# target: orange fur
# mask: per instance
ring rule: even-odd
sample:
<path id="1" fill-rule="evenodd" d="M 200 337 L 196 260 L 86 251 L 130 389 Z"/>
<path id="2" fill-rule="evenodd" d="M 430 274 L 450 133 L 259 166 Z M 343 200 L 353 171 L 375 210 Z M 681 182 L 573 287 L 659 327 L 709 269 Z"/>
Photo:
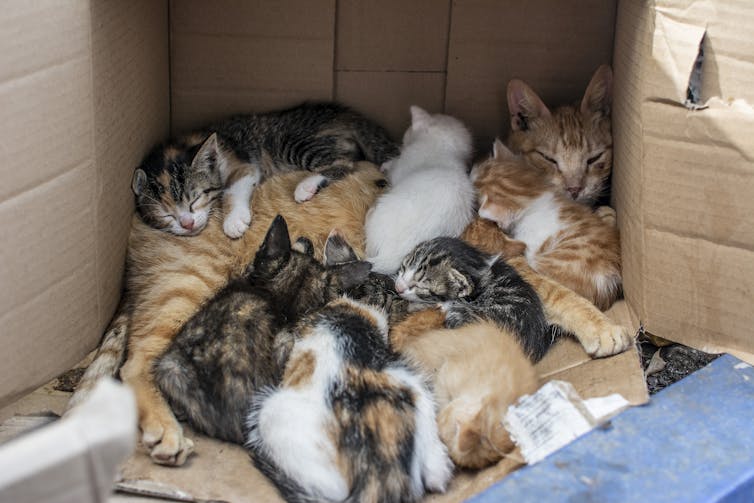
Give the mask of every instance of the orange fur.
<path id="1" fill-rule="evenodd" d="M 553 200 L 559 209 L 560 229 L 536 250 L 527 250 L 527 257 L 532 267 L 538 272 L 554 279 L 588 299 L 604 311 L 619 297 L 621 286 L 620 240 L 613 213 L 611 218 L 610 211 L 601 209 L 596 213 L 554 189 L 552 183 L 520 158 L 507 152 L 486 160 L 474 168 L 475 185 L 479 192 L 481 214 L 497 223 L 501 229 L 515 229 L 516 222 L 531 203 L 540 196 L 548 192 L 553 193 Z M 500 230 L 487 225 L 486 232 L 468 232 L 464 234 L 471 244 L 486 250 L 510 256 L 511 241 Z"/>
<path id="2" fill-rule="evenodd" d="M 271 178 L 254 191 L 252 202 L 253 219 L 250 228 L 240 239 L 232 240 L 223 233 L 221 213 L 215 212 L 203 232 L 195 237 L 180 237 L 151 228 L 134 215 L 129 242 L 127 284 L 133 309 L 129 329 L 129 356 L 121 371 L 122 379 L 131 386 L 136 396 L 143 442 L 151 449 L 152 459 L 161 464 L 182 465 L 192 449 L 191 441 L 184 438 L 180 426 L 153 382 L 151 371 L 154 360 L 165 350 L 182 325 L 196 312 L 200 305 L 213 295 L 233 277 L 239 275 L 253 258 L 275 216 L 280 213 L 286 219 L 292 239 L 303 235 L 311 240 L 319 258 L 331 228 L 336 226 L 357 252 L 363 256 L 364 243 L 363 224 L 366 212 L 380 192 L 377 182 L 384 179 L 375 166 L 365 162 L 354 174 L 333 184 L 315 198 L 304 204 L 297 204 L 292 196 L 298 183 L 311 173 L 299 171 Z"/>

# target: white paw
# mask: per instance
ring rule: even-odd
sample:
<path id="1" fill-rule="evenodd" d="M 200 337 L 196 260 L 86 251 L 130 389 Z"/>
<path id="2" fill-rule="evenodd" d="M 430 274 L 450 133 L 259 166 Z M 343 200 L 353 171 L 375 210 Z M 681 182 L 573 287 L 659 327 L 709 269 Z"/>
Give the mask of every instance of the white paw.
<path id="1" fill-rule="evenodd" d="M 634 338 L 628 328 L 617 325 L 612 325 L 610 329 L 601 333 L 599 337 L 589 342 L 591 343 L 583 347 L 591 357 L 605 357 L 621 353 L 629 348 L 634 342 Z"/>
<path id="2" fill-rule="evenodd" d="M 233 239 L 241 237 L 248 228 L 251 221 L 251 213 L 249 209 L 236 207 L 226 217 L 224 221 L 223 228 L 224 231 L 227 236 Z"/>
<path id="3" fill-rule="evenodd" d="M 433 449 L 434 455 L 430 455 L 426 462 L 423 474 L 424 484 L 427 489 L 434 492 L 445 492 L 448 484 L 453 474 L 454 466 L 447 454 L 444 445 L 440 443 L 441 449 Z"/>
<path id="4" fill-rule="evenodd" d="M 322 183 L 326 178 L 321 175 L 314 175 L 306 178 L 297 185 L 294 194 L 295 202 L 301 203 L 310 200 L 319 190 Z"/>

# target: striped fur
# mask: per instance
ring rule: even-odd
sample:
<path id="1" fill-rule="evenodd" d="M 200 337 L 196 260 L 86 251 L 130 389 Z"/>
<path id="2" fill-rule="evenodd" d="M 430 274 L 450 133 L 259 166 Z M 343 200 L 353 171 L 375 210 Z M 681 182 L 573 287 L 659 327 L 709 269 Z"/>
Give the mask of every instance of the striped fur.
<path id="1" fill-rule="evenodd" d="M 509 256 L 516 251 L 511 244 L 511 239 L 520 247 L 531 266 L 540 273 L 554 279 L 588 299 L 601 309 L 608 309 L 620 295 L 622 282 L 619 232 L 615 223 L 614 212 L 605 206 L 596 212 L 566 196 L 553 185 L 552 181 L 530 166 L 519 156 L 514 155 L 500 143 L 496 143 L 494 156 L 474 167 L 473 176 L 480 200 L 479 216 L 496 223 L 510 238 L 499 237 L 500 231 L 493 228 L 479 234 L 480 239 L 504 240 L 492 248 Z M 465 232 L 467 239 L 483 224 L 477 223 Z"/>
<path id="2" fill-rule="evenodd" d="M 127 296 L 132 307 L 128 330 L 128 356 L 120 375 L 135 391 L 139 410 L 142 441 L 151 451 L 152 457 L 157 463 L 181 465 L 193 449 L 191 442 L 184 438 L 181 428 L 153 381 L 151 370 L 155 359 L 163 353 L 182 326 L 199 308 L 232 278 L 240 275 L 255 253 L 275 215 L 284 215 L 292 236 L 304 236 L 311 240 L 318 259 L 332 227 L 337 227 L 362 257 L 364 248 L 363 223 L 366 212 L 384 186 L 384 178 L 375 166 L 365 163 L 350 176 L 334 184 L 326 193 L 305 205 L 299 205 L 293 199 L 294 188 L 308 174 L 301 171 L 274 177 L 260 186 L 253 197 L 252 206 L 255 216 L 250 229 L 240 240 L 230 240 L 222 230 L 222 215 L 214 211 L 205 230 L 197 236 L 190 238 L 175 236 L 152 228 L 135 216 L 132 222 L 127 265 Z"/>
<path id="3" fill-rule="evenodd" d="M 583 204 L 592 205 L 608 192 L 608 185 L 612 164 L 612 139 L 610 115 L 611 102 L 612 72 L 609 66 L 603 65 L 595 72 L 579 105 L 559 107 L 551 112 L 531 88 L 520 80 L 512 80 L 508 85 L 508 105 L 511 118 L 511 132 L 507 144 L 513 151 L 522 155 L 532 167 L 538 169 L 556 186 L 560 188 L 563 194 Z"/>

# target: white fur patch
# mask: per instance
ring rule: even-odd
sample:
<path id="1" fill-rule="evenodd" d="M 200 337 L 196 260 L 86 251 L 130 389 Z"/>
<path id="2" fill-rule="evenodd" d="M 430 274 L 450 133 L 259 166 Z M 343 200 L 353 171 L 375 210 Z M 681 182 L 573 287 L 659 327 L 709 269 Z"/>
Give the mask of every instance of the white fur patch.
<path id="1" fill-rule="evenodd" d="M 251 217 L 250 200 L 254 189 L 259 182 L 260 176 L 259 170 L 255 170 L 254 173 L 241 177 L 225 190 L 224 196 L 227 202 L 226 215 L 223 224 L 223 230 L 227 236 L 234 239 L 241 237 L 248 228 L 251 222 Z"/>
<path id="2" fill-rule="evenodd" d="M 520 213 L 518 221 L 515 226 L 512 238 L 523 242 L 527 245 L 526 254 L 527 260 L 533 268 L 536 256 L 544 242 L 550 237 L 561 231 L 564 227 L 559 216 L 560 209 L 553 195 L 549 192 L 543 194 L 533 201 L 525 210 Z"/>
<path id="3" fill-rule="evenodd" d="M 350 490 L 348 482 L 339 471 L 336 462 L 336 447 L 327 434 L 328 426 L 335 420 L 326 401 L 327 392 L 342 363 L 334 338 L 325 328 L 315 328 L 314 332 L 297 343 L 290 357 L 290 362 L 300 353 L 310 351 L 314 353 L 316 361 L 315 369 L 310 381 L 303 386 L 295 388 L 281 388 L 263 397 L 261 401 L 249 415 L 249 422 L 258 424 L 254 437 L 249 439 L 249 443 L 263 449 L 286 474 L 297 482 L 307 493 L 326 500 L 341 501 L 347 497 Z"/>
<path id="4" fill-rule="evenodd" d="M 326 178 L 322 175 L 317 174 L 307 177 L 298 184 L 294 192 L 294 198 L 296 202 L 301 203 L 312 199 L 319 189 L 320 185 Z"/>
<path id="5" fill-rule="evenodd" d="M 450 117 L 435 115 L 427 127 L 414 131 L 410 129 L 404 137 L 404 143 L 400 156 L 392 160 L 388 176 L 392 187 L 379 198 L 365 222 L 366 248 L 368 258 L 376 272 L 392 274 L 397 271 L 403 258 L 420 242 L 440 236 L 459 237 L 473 217 L 473 207 L 476 196 L 475 191 L 466 171 L 471 148 L 471 137 L 461 122 Z"/>

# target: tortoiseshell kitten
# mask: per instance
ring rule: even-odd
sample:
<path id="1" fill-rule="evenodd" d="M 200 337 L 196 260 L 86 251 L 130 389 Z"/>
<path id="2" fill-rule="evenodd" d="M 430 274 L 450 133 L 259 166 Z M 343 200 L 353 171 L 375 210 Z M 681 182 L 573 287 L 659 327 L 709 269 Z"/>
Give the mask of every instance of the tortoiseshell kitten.
<path id="1" fill-rule="evenodd" d="M 249 445 L 256 466 L 274 481 L 287 501 L 348 501 L 368 503 L 408 502 L 418 500 L 426 490 L 443 491 L 452 475 L 452 465 L 438 435 L 433 399 L 423 376 L 404 359 L 389 348 L 387 318 L 382 310 L 343 297 L 312 313 L 287 332 L 293 344 L 280 385 L 256 395 L 249 417 Z"/>
<path id="2" fill-rule="evenodd" d="M 441 304 L 445 315 L 445 327 L 452 328 L 484 320 L 491 321 L 514 334 L 522 346 L 526 355 L 535 362 L 543 357 L 554 341 L 554 332 L 548 324 L 541 301 L 531 286 L 509 265 L 504 260 L 483 253 L 460 239 L 443 237 L 423 242 L 403 259 L 395 284 L 396 290 L 400 296 L 412 302 Z"/>
<path id="3" fill-rule="evenodd" d="M 285 219 L 278 216 L 271 225 L 263 243 L 246 273 L 230 283 L 211 299 L 186 323 L 154 366 L 155 382 L 174 409 L 184 414 L 195 429 L 216 438 L 242 444 L 246 441 L 245 421 L 253 395 L 262 387 L 276 384 L 280 380 L 286 355 L 286 347 L 275 347 L 275 335 L 284 326 L 297 320 L 307 312 L 321 307 L 350 288 L 364 281 L 371 267 L 370 263 L 354 261 L 345 264 L 325 266 L 314 259 L 312 243 L 303 237 L 291 246 Z M 333 255 L 354 253 L 343 239 L 326 245 Z"/>
<path id="4" fill-rule="evenodd" d="M 585 205 L 592 205 L 607 192 L 612 163 L 611 102 L 612 72 L 609 66 L 603 64 L 594 74 L 579 105 L 575 106 L 564 106 L 551 111 L 528 85 L 518 79 L 508 82 L 507 95 L 512 130 L 507 145 L 517 154 L 522 154 L 531 167 L 540 171 L 562 190 L 565 195 Z"/>
<path id="5" fill-rule="evenodd" d="M 352 170 L 356 161 L 367 160 L 379 165 L 398 154 L 398 147 L 383 128 L 357 112 L 339 104 L 338 103 L 305 103 L 289 109 L 259 114 L 234 116 L 198 132 L 169 141 L 154 148 L 135 171 L 132 182 L 138 214 L 147 225 L 178 235 L 189 236 L 198 234 L 204 227 L 218 199 L 223 198 L 224 231 L 230 238 L 238 238 L 245 232 L 251 222 L 250 199 L 255 187 L 270 175 L 293 170 L 307 170 L 317 173 L 300 181 L 293 194 L 297 202 L 307 201 L 328 184 L 343 177 Z"/>

